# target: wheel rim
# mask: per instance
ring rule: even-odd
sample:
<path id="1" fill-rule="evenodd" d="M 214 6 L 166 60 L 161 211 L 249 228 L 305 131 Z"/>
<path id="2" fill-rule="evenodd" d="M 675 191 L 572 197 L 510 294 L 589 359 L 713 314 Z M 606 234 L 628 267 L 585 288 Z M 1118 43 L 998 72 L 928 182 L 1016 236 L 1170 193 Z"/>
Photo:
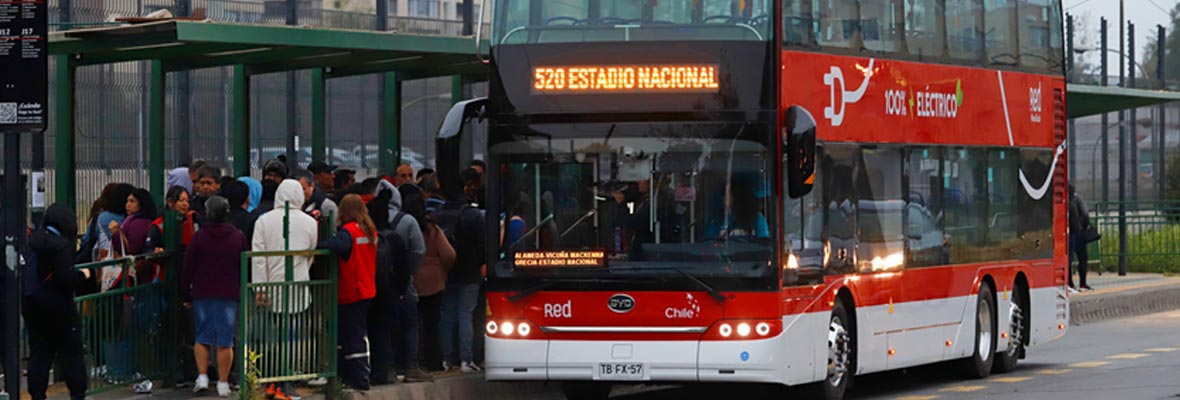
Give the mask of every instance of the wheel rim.
<path id="1" fill-rule="evenodd" d="M 980 301 L 979 306 L 979 311 L 977 314 L 979 338 L 978 343 L 978 350 L 981 360 L 986 361 L 991 357 L 992 333 L 992 319 L 991 304 L 986 301 Z"/>
<path id="2" fill-rule="evenodd" d="M 839 317 L 833 316 L 829 326 L 828 343 L 828 348 L 829 352 L 828 363 L 827 379 L 830 385 L 834 387 L 840 386 L 844 380 L 848 371 L 850 348 L 850 338 Z"/>
<path id="3" fill-rule="evenodd" d="M 1010 323 L 1009 346 L 1007 351 L 1008 357 L 1015 357 L 1019 355 L 1019 350 L 1023 343 L 1023 311 L 1019 304 L 1019 299 L 1014 296 L 1010 309 L 1011 318 Z"/>

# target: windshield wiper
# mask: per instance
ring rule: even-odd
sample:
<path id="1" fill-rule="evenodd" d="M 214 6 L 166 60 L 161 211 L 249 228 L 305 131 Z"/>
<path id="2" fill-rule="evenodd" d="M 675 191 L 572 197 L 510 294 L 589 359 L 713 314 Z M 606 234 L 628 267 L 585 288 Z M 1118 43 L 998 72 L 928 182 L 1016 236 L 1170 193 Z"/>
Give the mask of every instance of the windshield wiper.
<path id="1" fill-rule="evenodd" d="M 657 270 L 673 270 L 686 278 L 708 293 L 717 303 L 721 304 L 725 302 L 725 297 L 721 292 L 702 280 L 678 267 L 630 267 L 628 268 L 612 268 L 611 271 L 626 271 Z"/>

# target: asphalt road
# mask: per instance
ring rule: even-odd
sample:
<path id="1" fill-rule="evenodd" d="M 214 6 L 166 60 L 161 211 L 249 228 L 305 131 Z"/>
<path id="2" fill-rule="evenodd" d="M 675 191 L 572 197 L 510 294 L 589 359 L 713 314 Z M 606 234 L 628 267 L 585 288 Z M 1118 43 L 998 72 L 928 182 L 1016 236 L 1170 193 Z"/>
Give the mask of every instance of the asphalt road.
<path id="1" fill-rule="evenodd" d="M 949 363 L 858 377 L 853 390 L 846 398 L 882 400 L 1019 399 L 1041 400 L 1060 399 L 1065 400 L 1110 399 L 1121 400 L 1180 399 L 1180 310 L 1125 319 L 1108 321 L 1073 327 L 1064 339 L 1030 349 L 1027 359 L 1021 361 L 1016 371 L 979 380 L 961 379 Z M 693 385 L 619 396 L 615 398 L 631 400 L 682 400 L 688 398 L 735 399 L 754 398 L 806 399 L 823 397 L 816 386 L 793 388 L 751 385 Z"/>

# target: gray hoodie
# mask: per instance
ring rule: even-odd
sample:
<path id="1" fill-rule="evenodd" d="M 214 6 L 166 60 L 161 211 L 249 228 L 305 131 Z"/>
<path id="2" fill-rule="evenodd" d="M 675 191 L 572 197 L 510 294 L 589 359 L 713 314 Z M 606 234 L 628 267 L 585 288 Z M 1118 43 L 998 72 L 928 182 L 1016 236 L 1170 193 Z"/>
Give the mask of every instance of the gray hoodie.
<path id="1" fill-rule="evenodd" d="M 413 216 L 407 214 L 398 222 L 397 226 L 393 227 L 395 233 L 398 237 L 407 238 L 408 242 L 406 248 L 410 249 L 411 253 L 406 259 L 409 261 L 409 272 L 412 276 L 417 273 L 426 250 L 425 241 L 421 229 L 416 220 Z M 392 194 L 388 207 L 389 213 L 389 223 L 392 224 L 397 215 L 401 211 L 402 203 L 402 198 L 397 188 L 383 179 L 379 184 L 377 190 L 377 194 L 384 190 L 390 190 Z M 413 285 L 410 285 L 410 290 L 413 290 Z"/>

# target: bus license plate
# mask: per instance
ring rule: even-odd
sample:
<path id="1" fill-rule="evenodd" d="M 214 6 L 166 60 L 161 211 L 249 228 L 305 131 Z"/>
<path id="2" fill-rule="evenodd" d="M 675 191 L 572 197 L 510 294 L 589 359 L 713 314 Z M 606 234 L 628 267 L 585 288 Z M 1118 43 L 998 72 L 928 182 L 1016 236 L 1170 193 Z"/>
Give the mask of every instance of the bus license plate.
<path id="1" fill-rule="evenodd" d="M 641 380 L 644 378 L 643 369 L 643 364 L 639 363 L 599 363 L 599 379 L 605 379 L 628 380 Z"/>

